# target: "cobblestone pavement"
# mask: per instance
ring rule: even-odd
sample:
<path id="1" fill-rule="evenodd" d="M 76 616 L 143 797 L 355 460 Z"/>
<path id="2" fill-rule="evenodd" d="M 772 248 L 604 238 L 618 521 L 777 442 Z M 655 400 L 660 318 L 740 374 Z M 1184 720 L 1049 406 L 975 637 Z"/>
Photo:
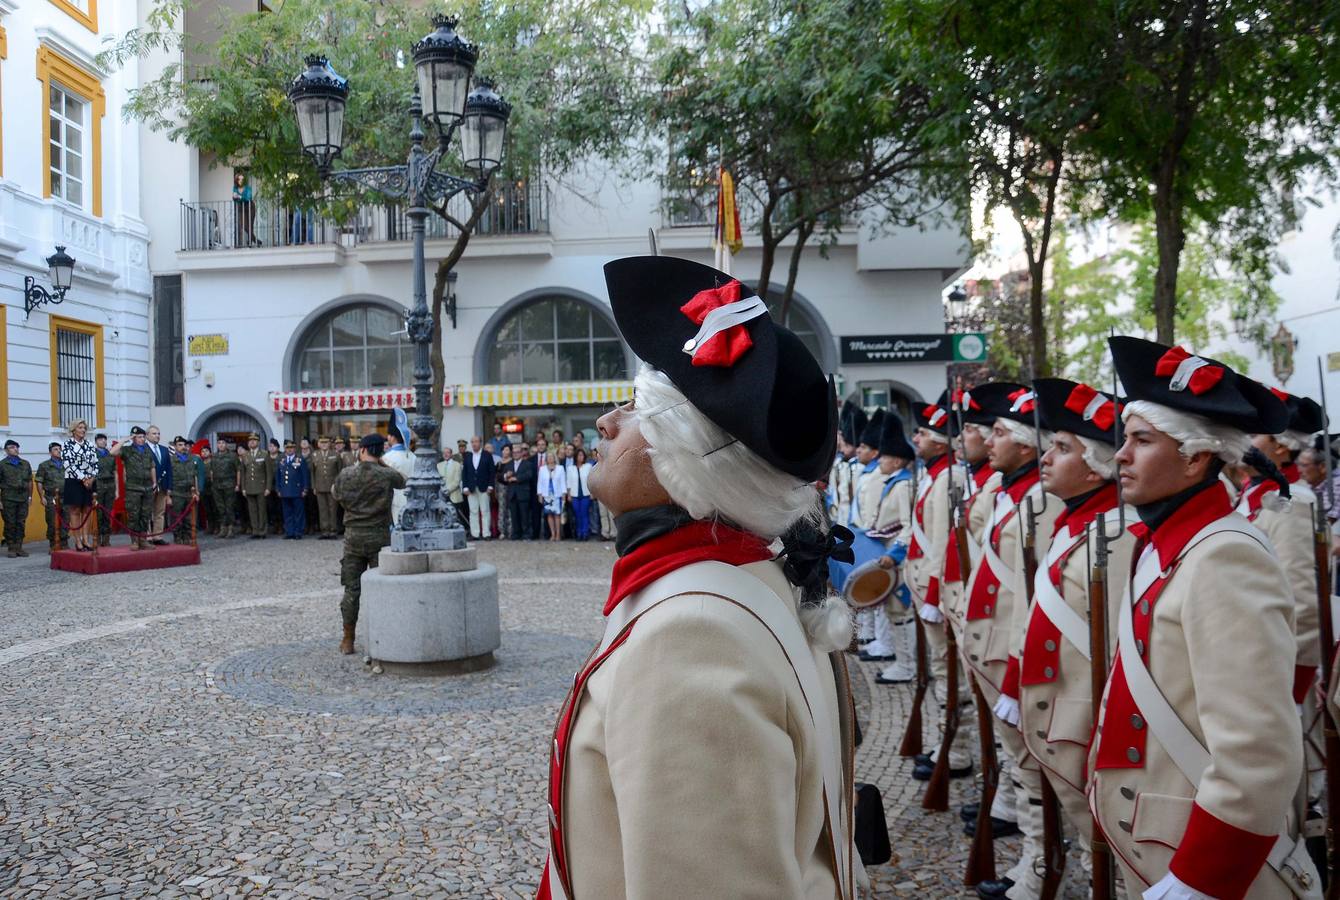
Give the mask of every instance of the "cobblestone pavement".
<path id="1" fill-rule="evenodd" d="M 339 656 L 338 542 L 206 541 L 202 566 L 94 578 L 49 570 L 44 551 L 0 567 L 0 896 L 417 896 L 507 898 L 531 896 L 544 854 L 546 761 L 553 717 L 575 670 L 601 632 L 600 610 L 614 553 L 610 544 L 484 543 L 478 555 L 499 568 L 503 643 L 493 670 L 454 678 L 422 679 L 370 674 L 359 656 Z M 876 686 L 874 665 L 851 663 L 865 738 L 857 774 L 883 791 L 895 855 L 892 864 L 872 869 L 877 897 L 957 897 L 966 845 L 956 814 L 924 814 L 909 763 L 896 755 L 911 689 Z M 954 784 L 954 808 L 975 789 L 967 780 Z"/>

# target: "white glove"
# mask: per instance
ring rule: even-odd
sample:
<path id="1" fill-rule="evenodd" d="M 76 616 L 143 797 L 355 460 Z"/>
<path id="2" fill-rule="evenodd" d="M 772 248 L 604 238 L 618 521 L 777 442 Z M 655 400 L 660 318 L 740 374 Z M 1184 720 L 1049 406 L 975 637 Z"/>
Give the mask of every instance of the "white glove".
<path id="1" fill-rule="evenodd" d="M 998 699 L 993 708 L 994 714 L 1000 719 L 1012 726 L 1018 726 L 1020 719 L 1020 707 L 1018 701 L 1002 694 Z"/>
<path id="2" fill-rule="evenodd" d="M 927 604 L 923 604 L 919 612 L 919 617 L 925 622 L 933 624 L 937 624 L 944 621 L 944 615 L 938 606 Z"/>
<path id="3" fill-rule="evenodd" d="M 1143 900 L 1215 900 L 1212 896 L 1194 889 L 1182 882 L 1170 872 L 1157 883 L 1142 894 Z"/>

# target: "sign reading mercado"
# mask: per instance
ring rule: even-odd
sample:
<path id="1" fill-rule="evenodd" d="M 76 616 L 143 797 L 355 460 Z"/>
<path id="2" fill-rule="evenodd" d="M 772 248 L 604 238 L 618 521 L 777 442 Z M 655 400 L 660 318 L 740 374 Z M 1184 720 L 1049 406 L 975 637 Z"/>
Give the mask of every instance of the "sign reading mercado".
<path id="1" fill-rule="evenodd" d="M 981 333 L 949 334 L 860 335 L 841 337 L 841 363 L 848 364 L 926 362 L 980 362 L 986 360 L 987 346 L 985 335 Z"/>

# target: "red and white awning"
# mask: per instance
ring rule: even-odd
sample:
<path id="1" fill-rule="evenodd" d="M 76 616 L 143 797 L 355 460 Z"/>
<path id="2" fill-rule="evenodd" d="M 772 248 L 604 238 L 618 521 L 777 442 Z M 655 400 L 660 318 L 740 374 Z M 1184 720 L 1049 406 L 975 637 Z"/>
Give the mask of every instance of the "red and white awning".
<path id="1" fill-rule="evenodd" d="M 389 388 L 315 390 L 301 391 L 276 391 L 269 394 L 273 411 L 277 413 L 302 413 L 347 412 L 386 410 L 398 406 L 409 409 L 414 407 L 414 389 L 406 387 Z M 444 390 L 443 405 L 453 406 L 455 387 L 448 384 Z"/>

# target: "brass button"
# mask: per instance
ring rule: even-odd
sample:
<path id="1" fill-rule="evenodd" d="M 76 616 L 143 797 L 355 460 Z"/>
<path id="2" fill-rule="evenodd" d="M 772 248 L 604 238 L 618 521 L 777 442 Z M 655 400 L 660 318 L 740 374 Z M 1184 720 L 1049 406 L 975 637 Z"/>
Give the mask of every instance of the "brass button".
<path id="1" fill-rule="evenodd" d="M 969 654 L 969 659 L 974 662 L 979 661 L 979 656 L 976 654 Z"/>
<path id="2" fill-rule="evenodd" d="M 973 640 L 980 640 L 982 634 L 978 633 L 972 633 L 971 636 Z"/>
<path id="3" fill-rule="evenodd" d="M 1118 820 L 1118 824 L 1121 829 L 1129 833 L 1132 832 L 1132 823 L 1122 820 Z"/>
<path id="4" fill-rule="evenodd" d="M 988 585 L 987 589 L 987 593 L 991 595 L 996 594 L 997 590 L 997 586 L 993 585 Z"/>
<path id="5" fill-rule="evenodd" d="M 1141 757 L 1138 749 L 1134 747 L 1128 747 L 1126 754 L 1129 761 L 1133 763 L 1137 763 L 1140 762 Z"/>
<path id="6" fill-rule="evenodd" d="M 1037 737 L 1041 738 L 1045 740 L 1047 737 L 1047 732 L 1038 729 L 1035 733 Z"/>
<path id="7" fill-rule="evenodd" d="M 1126 800 L 1134 800 L 1135 794 L 1131 788 L 1127 787 L 1120 787 L 1120 793 Z"/>
<path id="8" fill-rule="evenodd" d="M 1139 607 L 1141 615 L 1149 615 L 1150 611 L 1150 605 L 1148 600 L 1141 600 Z"/>
<path id="9" fill-rule="evenodd" d="M 1052 679 L 1055 675 L 1055 670 L 1051 666 L 1045 667 L 1043 673 L 1045 678 Z"/>
<path id="10" fill-rule="evenodd" d="M 1054 652 L 1057 648 L 1056 641 L 1048 639 L 1044 644 L 1044 649 L 1049 652 Z"/>
<path id="11" fill-rule="evenodd" d="M 1137 638 L 1136 645 L 1137 653 L 1142 657 L 1145 653 L 1145 643 L 1141 640 Z"/>
<path id="12" fill-rule="evenodd" d="M 1046 753 L 1050 755 L 1055 755 L 1056 751 L 1050 747 L 1046 747 L 1048 748 L 1045 748 Z"/>
<path id="13" fill-rule="evenodd" d="M 1141 716 L 1137 714 L 1133 714 L 1130 719 L 1131 726 L 1136 730 L 1143 730 L 1145 723 Z"/>
<path id="14" fill-rule="evenodd" d="M 984 614 L 989 616 L 992 612 L 992 607 L 988 604 L 983 607 Z"/>
<path id="15" fill-rule="evenodd" d="M 1039 701 L 1037 704 L 1037 708 L 1040 710 L 1045 710 L 1049 708 L 1049 703 L 1046 701 Z"/>

